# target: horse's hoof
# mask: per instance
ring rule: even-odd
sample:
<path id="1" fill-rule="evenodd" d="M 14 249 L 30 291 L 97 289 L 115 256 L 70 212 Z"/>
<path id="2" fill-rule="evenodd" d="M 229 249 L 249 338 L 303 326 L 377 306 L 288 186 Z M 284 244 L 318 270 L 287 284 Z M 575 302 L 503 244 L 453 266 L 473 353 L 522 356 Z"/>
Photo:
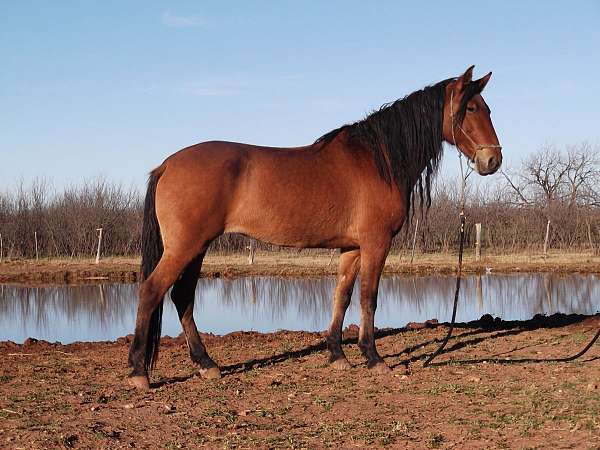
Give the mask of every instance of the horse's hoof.
<path id="1" fill-rule="evenodd" d="M 200 369 L 199 373 L 200 373 L 201 377 L 205 379 L 217 379 L 221 378 L 221 373 L 219 368 L 215 366 L 207 369 Z"/>
<path id="2" fill-rule="evenodd" d="M 386 362 L 378 362 L 378 363 L 371 367 L 370 370 L 372 372 L 379 375 L 383 375 L 391 373 L 391 369 L 384 363 Z"/>
<path id="3" fill-rule="evenodd" d="M 351 367 L 350 363 L 348 362 L 346 358 L 340 358 L 330 363 L 330 365 L 333 369 L 342 371 L 347 370 L 349 370 Z"/>
<path id="4" fill-rule="evenodd" d="M 129 376 L 127 379 L 127 384 L 137 389 L 143 390 L 145 391 L 149 390 L 149 381 L 147 376 L 141 375 L 137 375 L 135 376 Z"/>

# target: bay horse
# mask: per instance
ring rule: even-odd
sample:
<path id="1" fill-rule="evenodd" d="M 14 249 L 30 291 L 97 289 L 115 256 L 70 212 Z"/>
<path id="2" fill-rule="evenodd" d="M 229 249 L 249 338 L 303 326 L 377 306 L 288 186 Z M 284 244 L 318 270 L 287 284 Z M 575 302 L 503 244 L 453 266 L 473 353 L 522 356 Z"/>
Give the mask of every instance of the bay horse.
<path id="1" fill-rule="evenodd" d="M 460 76 L 444 80 L 383 106 L 362 120 L 338 128 L 320 137 L 311 145 L 295 148 L 276 148 L 221 141 L 205 142 L 184 149 L 170 156 L 150 174 L 145 200 L 142 233 L 142 276 L 134 337 L 129 352 L 130 384 L 141 389 L 149 389 L 149 374 L 157 358 L 161 331 L 163 298 L 169 288 L 185 334 L 191 358 L 204 378 L 220 378 L 220 369 L 207 353 L 194 322 L 193 313 L 195 290 L 204 256 L 212 240 L 224 233 L 239 233 L 276 245 L 303 248 L 339 248 L 341 253 L 331 321 L 326 341 L 332 368 L 345 369 L 350 367 L 341 346 L 342 325 L 356 279 L 359 273 L 361 317 L 358 343 L 369 369 L 381 374 L 390 370 L 375 348 L 374 321 L 380 276 L 393 238 L 399 231 L 414 208 L 415 194 L 419 197 L 421 208 L 431 206 L 430 187 L 439 165 L 444 141 L 457 146 L 481 176 L 498 171 L 502 161 L 501 148 L 490 118 L 490 110 L 481 95 L 492 74 L 472 81 L 473 65 Z"/>

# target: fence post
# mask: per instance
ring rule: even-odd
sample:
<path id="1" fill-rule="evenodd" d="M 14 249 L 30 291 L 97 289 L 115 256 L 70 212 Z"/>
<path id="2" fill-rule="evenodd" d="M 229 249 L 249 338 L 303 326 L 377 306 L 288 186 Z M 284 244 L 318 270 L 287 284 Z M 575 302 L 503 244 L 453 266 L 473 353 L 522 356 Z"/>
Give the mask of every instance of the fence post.
<path id="1" fill-rule="evenodd" d="M 418 230 L 419 223 L 419 219 L 417 218 L 415 226 L 414 236 L 413 237 L 412 248 L 410 264 L 413 264 L 414 257 L 415 251 L 416 241 Z"/>
<path id="2" fill-rule="evenodd" d="M 595 256 L 596 254 L 596 249 L 593 242 L 590 224 L 589 221 L 586 221 L 587 227 L 588 238 L 591 251 L 592 251 L 592 255 Z M 1 244 L 1 233 L 0 235 L 0 246 Z M 1 260 L 1 251 L 0 253 L 0 262 Z"/>
<path id="3" fill-rule="evenodd" d="M 99 232 L 98 238 L 98 242 L 97 251 L 96 255 L 95 264 L 99 264 L 100 257 L 101 245 L 103 229 L 102 227 L 95 230 Z"/>
<path id="4" fill-rule="evenodd" d="M 476 223 L 475 226 L 476 232 L 475 253 L 475 260 L 479 262 L 481 255 L 481 230 L 482 226 L 481 223 Z"/>
<path id="5" fill-rule="evenodd" d="M 544 259 L 548 258 L 547 257 L 547 253 L 549 236 L 550 224 L 550 220 L 548 220 L 547 223 L 545 239 L 544 244 Z"/>
<path id="6" fill-rule="evenodd" d="M 252 240 L 250 243 L 249 249 L 248 264 L 251 265 L 254 263 L 255 249 L 254 245 L 254 241 Z"/>
<path id="7" fill-rule="evenodd" d="M 39 259 L 38 248 L 37 231 L 34 231 L 35 250 L 36 257 L 36 261 L 40 260 Z"/>

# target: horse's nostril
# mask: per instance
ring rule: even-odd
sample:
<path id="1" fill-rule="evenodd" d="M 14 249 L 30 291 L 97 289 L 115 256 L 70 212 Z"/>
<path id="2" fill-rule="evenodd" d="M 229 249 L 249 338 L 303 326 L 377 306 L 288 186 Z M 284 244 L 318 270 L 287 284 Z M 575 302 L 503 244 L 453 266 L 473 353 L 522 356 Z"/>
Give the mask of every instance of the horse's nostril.
<path id="1" fill-rule="evenodd" d="M 487 165 L 488 169 L 496 167 L 497 163 L 497 160 L 495 156 L 490 156 L 487 162 Z"/>

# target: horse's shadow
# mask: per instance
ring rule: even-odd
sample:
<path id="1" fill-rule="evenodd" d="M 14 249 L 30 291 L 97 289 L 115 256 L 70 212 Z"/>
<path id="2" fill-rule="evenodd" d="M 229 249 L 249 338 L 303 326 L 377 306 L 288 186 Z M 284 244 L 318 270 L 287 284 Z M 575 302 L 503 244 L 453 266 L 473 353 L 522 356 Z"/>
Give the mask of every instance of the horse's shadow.
<path id="1" fill-rule="evenodd" d="M 514 336 L 527 331 L 563 327 L 581 322 L 595 316 L 571 314 L 555 314 L 551 316 L 536 315 L 533 319 L 522 321 L 495 321 L 488 316 L 476 321 L 455 324 L 455 329 L 469 329 L 462 333 L 453 335 L 450 340 L 456 342 L 444 350 L 444 354 L 453 353 L 465 347 L 508 336 Z M 267 357 L 254 359 L 221 367 L 221 372 L 224 376 L 247 372 L 257 368 L 275 365 L 293 359 L 301 358 L 328 349 L 325 340 L 298 350 L 288 351 Z M 536 345 L 530 344 L 504 352 L 500 352 L 485 358 L 464 360 L 448 360 L 431 364 L 431 366 L 439 366 L 453 364 L 475 364 L 485 362 L 490 362 L 502 364 L 561 362 L 562 358 L 538 359 L 529 358 L 506 359 L 506 355 Z M 434 338 L 414 345 L 408 346 L 396 353 L 383 355 L 384 359 L 393 359 L 406 355 L 410 355 L 390 366 L 393 368 L 426 359 L 432 353 L 428 352 L 417 354 L 413 353 L 432 344 L 441 343 L 442 338 Z M 194 377 L 196 373 L 189 375 L 165 378 L 157 382 L 151 384 L 151 388 L 158 388 L 162 386 L 186 381 Z M 375 338 L 379 339 L 404 333 L 410 330 L 406 328 L 390 328 L 377 331 Z M 342 345 L 357 344 L 358 340 L 357 336 L 352 336 L 344 339 Z M 446 323 L 429 325 L 429 328 L 435 328 L 449 325 Z M 592 361 L 600 358 L 597 356 L 583 361 Z"/>

